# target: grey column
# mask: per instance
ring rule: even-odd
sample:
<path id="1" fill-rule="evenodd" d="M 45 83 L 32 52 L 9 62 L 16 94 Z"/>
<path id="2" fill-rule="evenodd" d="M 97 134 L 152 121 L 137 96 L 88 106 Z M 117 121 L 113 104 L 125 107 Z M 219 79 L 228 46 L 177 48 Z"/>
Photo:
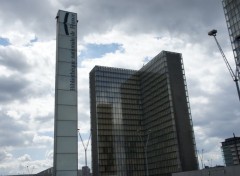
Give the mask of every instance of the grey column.
<path id="1" fill-rule="evenodd" d="M 59 9 L 57 16 L 57 24 L 56 63 L 55 102 L 55 110 L 54 133 L 54 176 L 77 176 L 78 164 L 78 135 L 77 127 L 78 123 L 77 108 L 77 14 L 60 10 Z"/>

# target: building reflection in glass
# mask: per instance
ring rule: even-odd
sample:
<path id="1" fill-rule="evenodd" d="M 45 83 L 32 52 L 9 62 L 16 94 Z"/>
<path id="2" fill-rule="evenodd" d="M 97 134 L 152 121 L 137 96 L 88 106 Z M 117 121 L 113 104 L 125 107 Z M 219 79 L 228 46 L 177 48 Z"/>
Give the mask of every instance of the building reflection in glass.
<path id="1" fill-rule="evenodd" d="M 138 71 L 126 69 L 96 66 L 90 73 L 91 128 L 92 132 L 92 159 L 93 175 L 106 176 L 144 176 L 146 173 L 146 164 L 148 164 L 149 175 L 168 175 L 173 172 L 192 170 L 198 169 L 198 165 L 195 151 L 195 143 L 189 106 L 186 84 L 181 54 L 177 53 L 163 51 Z M 144 147 L 149 130 L 150 130 L 147 154 L 148 162 L 145 162 Z"/>

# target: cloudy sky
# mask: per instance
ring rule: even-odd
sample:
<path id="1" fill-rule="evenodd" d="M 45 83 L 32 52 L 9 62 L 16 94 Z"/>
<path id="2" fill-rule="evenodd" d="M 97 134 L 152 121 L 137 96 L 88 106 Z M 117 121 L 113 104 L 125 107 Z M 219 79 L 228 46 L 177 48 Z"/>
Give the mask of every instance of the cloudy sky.
<path id="1" fill-rule="evenodd" d="M 0 175 L 23 173 L 37 173 L 52 166 L 53 154 L 53 127 L 54 109 L 56 34 L 56 16 L 58 9 L 75 12 L 78 14 L 78 89 L 79 125 L 85 143 L 89 135 L 90 122 L 89 111 L 89 86 L 88 73 L 96 65 L 101 65 L 133 69 L 139 69 L 152 58 L 163 50 L 178 52 L 182 53 L 184 62 L 189 94 L 196 141 L 198 150 L 203 152 L 203 163 L 212 166 L 223 164 L 220 147 L 222 142 L 225 138 L 232 137 L 233 132 L 239 137 L 240 111 L 236 88 L 231 78 L 213 39 L 207 35 L 208 31 L 214 28 L 218 29 L 218 38 L 229 61 L 234 67 L 234 61 L 222 7 L 221 0 L 121 0 L 117 1 L 109 0 L 43 0 L 39 1 L 25 0 L 0 0 L 0 123 Z M 79 140 L 79 169 L 84 163 L 84 150 Z M 88 165 L 91 166 L 90 152 L 88 152 Z"/>

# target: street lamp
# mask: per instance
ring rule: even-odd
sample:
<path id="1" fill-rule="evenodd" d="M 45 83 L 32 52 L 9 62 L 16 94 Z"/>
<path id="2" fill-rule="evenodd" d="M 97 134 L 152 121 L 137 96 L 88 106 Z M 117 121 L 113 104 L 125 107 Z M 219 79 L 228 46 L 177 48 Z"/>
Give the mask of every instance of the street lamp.
<path id="1" fill-rule="evenodd" d="M 28 166 L 27 164 L 26 168 L 28 175 L 32 175 L 34 168 L 34 166 L 32 166 L 32 168 L 31 173 L 30 171 L 31 167 L 30 169 L 31 166 Z"/>
<path id="2" fill-rule="evenodd" d="M 27 167 L 27 171 L 29 175 L 30 174 L 29 167 L 30 166 L 25 166 Z"/>
<path id="3" fill-rule="evenodd" d="M 141 135 L 139 130 L 137 130 L 137 132 L 140 138 L 142 143 L 143 143 L 144 147 L 145 162 L 146 168 L 146 176 L 149 176 L 148 167 L 148 163 L 147 150 L 149 138 L 151 131 L 152 130 L 148 130 L 147 135 L 147 139 L 145 145 Z"/>
<path id="4" fill-rule="evenodd" d="M 204 149 L 202 149 L 201 152 L 201 154 L 199 150 L 197 150 L 198 155 L 200 158 L 201 163 L 202 167 L 203 170 L 205 165 L 204 163 L 204 159 L 203 155 L 204 153 Z"/>
<path id="5" fill-rule="evenodd" d="M 89 137 L 86 147 L 85 145 L 82 138 L 80 133 L 80 129 L 78 129 L 79 136 L 81 140 L 83 147 L 85 151 L 85 166 L 87 166 L 87 149 L 91 136 L 91 135 L 90 133 Z"/>
<path id="6" fill-rule="evenodd" d="M 236 41 L 239 41 L 240 39 L 240 35 L 237 35 L 235 38 Z"/>
<path id="7" fill-rule="evenodd" d="M 237 73 L 238 69 L 236 69 L 236 73 L 235 74 L 231 67 L 221 47 L 216 37 L 217 32 L 218 31 L 214 29 L 209 32 L 208 33 L 209 36 L 213 36 L 218 47 L 220 52 L 221 53 L 225 63 L 234 82 L 235 82 L 238 94 L 239 100 L 240 102 L 240 93 L 239 86 L 238 82 L 239 80 L 237 76 Z M 240 40 L 240 35 L 236 37 L 235 36 L 235 41 Z"/>

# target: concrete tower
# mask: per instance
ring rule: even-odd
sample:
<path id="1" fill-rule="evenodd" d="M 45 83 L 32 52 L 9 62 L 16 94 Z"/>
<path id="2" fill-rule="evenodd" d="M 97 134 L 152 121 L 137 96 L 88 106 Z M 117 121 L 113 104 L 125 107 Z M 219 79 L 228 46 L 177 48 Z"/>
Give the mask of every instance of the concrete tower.
<path id="1" fill-rule="evenodd" d="M 59 9 L 57 16 L 57 30 L 56 61 L 55 104 L 55 110 L 54 133 L 54 176 L 77 176 L 78 164 L 78 143 L 77 122 L 78 118 L 77 113 L 77 14 L 60 10 Z"/>

